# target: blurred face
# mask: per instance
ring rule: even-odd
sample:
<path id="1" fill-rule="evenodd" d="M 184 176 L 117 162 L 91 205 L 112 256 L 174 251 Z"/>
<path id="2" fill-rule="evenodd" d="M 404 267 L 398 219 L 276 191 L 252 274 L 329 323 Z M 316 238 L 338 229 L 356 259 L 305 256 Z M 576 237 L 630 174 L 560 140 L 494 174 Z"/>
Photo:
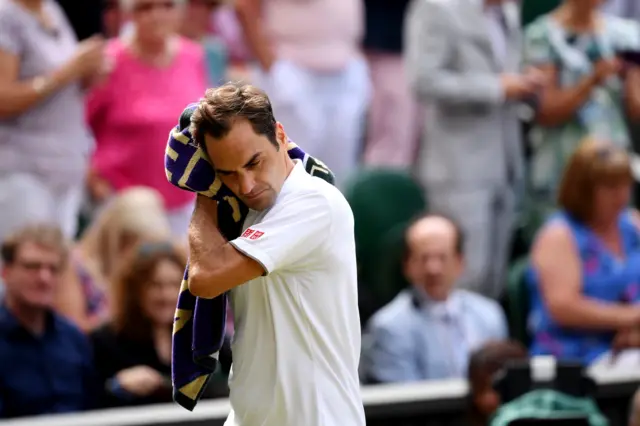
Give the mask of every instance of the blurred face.
<path id="1" fill-rule="evenodd" d="M 14 262 L 3 266 L 3 278 L 7 291 L 7 296 L 13 298 L 18 303 L 33 308 L 48 309 L 53 306 L 55 293 L 63 266 L 63 260 L 58 252 L 32 243 L 24 243 L 19 248 Z"/>
<path id="2" fill-rule="evenodd" d="M 601 185 L 595 188 L 594 193 L 594 197 L 595 217 L 600 221 L 615 221 L 622 210 L 629 206 L 631 196 L 632 184 L 629 182 L 620 182 L 615 184 L 605 185 Z"/>
<path id="3" fill-rule="evenodd" d="M 190 0 L 183 21 L 183 34 L 191 38 L 197 38 L 201 37 L 206 33 L 209 26 L 212 14 L 217 7 L 217 2 L 212 0 Z"/>
<path id="4" fill-rule="evenodd" d="M 133 6 L 131 12 L 131 18 L 136 27 L 136 31 L 139 37 L 145 40 L 156 42 L 162 41 L 178 30 L 182 12 L 175 0 L 133 0 Z"/>
<path id="5" fill-rule="evenodd" d="M 408 246 L 410 254 L 405 264 L 405 274 L 411 283 L 422 288 L 431 299 L 438 301 L 446 300 L 462 271 L 462 260 L 455 248 L 457 235 L 453 225 L 443 218 L 431 217 L 416 223 L 408 232 Z"/>
<path id="6" fill-rule="evenodd" d="M 273 205 L 289 172 L 286 136 L 281 125 L 277 123 L 277 147 L 272 144 L 266 136 L 255 133 L 248 120 L 239 120 L 234 125 L 229 134 L 217 141 L 209 135 L 205 135 L 206 149 L 211 160 L 215 166 L 216 172 L 226 186 L 244 203 L 251 209 L 259 211 L 267 209 Z"/>
<path id="7" fill-rule="evenodd" d="M 175 263 L 167 259 L 162 259 L 157 265 L 150 278 L 150 282 L 144 287 L 141 297 L 141 308 L 146 316 L 157 326 L 163 326 L 172 324 L 173 322 L 177 300 L 178 286 L 182 280 L 183 270 Z"/>

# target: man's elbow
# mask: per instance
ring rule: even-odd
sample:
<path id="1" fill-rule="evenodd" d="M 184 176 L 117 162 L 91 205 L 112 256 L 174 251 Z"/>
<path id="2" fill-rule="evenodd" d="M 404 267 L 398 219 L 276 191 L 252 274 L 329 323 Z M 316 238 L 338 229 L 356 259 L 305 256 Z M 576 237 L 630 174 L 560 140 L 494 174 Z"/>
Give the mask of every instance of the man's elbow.
<path id="1" fill-rule="evenodd" d="M 218 284 L 219 280 L 215 274 L 209 273 L 196 268 L 190 268 L 189 273 L 188 284 L 189 292 L 193 295 L 201 298 L 212 299 L 223 293 L 219 290 L 220 286 Z"/>

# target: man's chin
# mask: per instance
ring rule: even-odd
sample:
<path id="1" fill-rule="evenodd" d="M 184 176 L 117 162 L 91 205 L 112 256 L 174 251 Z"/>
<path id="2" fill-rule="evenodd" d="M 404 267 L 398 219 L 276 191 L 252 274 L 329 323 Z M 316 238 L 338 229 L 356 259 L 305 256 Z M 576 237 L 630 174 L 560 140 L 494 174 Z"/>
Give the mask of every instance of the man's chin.
<path id="1" fill-rule="evenodd" d="M 251 209 L 255 211 L 262 211 L 267 209 L 272 206 L 273 203 L 268 199 L 264 198 L 264 199 L 261 198 L 259 199 L 243 200 L 244 204 Z"/>

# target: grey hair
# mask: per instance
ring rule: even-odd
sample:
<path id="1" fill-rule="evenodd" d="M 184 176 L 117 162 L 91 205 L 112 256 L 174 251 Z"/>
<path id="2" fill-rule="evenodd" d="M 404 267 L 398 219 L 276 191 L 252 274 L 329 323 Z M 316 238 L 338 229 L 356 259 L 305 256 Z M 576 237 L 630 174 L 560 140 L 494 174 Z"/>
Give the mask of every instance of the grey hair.
<path id="1" fill-rule="evenodd" d="M 126 12 L 127 12 L 131 11 L 134 7 L 137 0 L 119 0 L 119 5 L 122 10 Z M 174 3 L 179 7 L 183 7 L 187 4 L 187 0 L 173 0 Z"/>

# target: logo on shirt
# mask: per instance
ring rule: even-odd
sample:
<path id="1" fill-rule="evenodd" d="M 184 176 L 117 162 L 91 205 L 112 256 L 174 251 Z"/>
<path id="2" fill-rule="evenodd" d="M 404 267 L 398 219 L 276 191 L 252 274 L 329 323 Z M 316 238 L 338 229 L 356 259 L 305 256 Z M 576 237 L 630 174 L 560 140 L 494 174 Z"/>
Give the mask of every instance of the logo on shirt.
<path id="1" fill-rule="evenodd" d="M 264 233 L 265 232 L 259 231 L 255 231 L 250 237 L 251 240 L 255 240 L 261 237 Z"/>
<path id="2" fill-rule="evenodd" d="M 255 231 L 253 229 L 249 228 L 247 228 L 243 234 L 242 233 L 241 237 L 246 238 L 247 238 L 252 235 Z"/>

